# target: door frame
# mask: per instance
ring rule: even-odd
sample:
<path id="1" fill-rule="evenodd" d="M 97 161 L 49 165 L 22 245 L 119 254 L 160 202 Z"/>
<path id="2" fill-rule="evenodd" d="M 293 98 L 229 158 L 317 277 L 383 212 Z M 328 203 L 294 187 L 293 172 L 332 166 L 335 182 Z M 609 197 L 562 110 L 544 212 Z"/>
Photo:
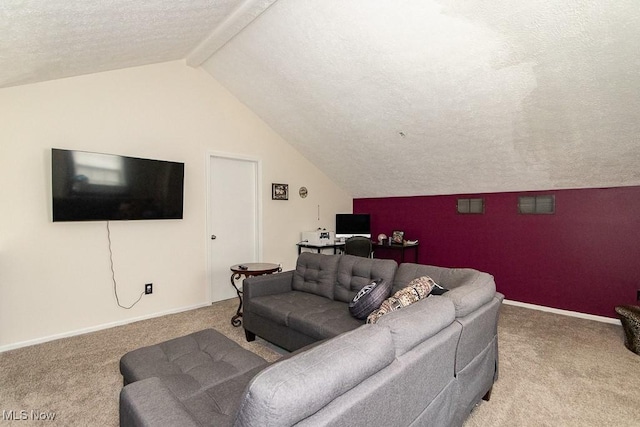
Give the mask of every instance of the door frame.
<path id="1" fill-rule="evenodd" d="M 206 298 L 209 303 L 213 303 L 212 263 L 213 247 L 210 236 L 214 234 L 213 226 L 211 222 L 212 209 L 211 164 L 214 158 L 251 162 L 255 164 L 256 170 L 255 185 L 256 193 L 256 210 L 255 214 L 256 222 L 256 244 L 255 248 L 257 261 L 261 262 L 263 258 L 263 243 L 262 196 L 262 160 L 255 157 L 231 153 L 212 151 L 208 151 L 205 159 L 206 181 L 206 227 L 207 233 L 205 237 L 207 260 L 206 278 L 207 282 Z M 231 272 L 228 276 L 231 277 Z"/>

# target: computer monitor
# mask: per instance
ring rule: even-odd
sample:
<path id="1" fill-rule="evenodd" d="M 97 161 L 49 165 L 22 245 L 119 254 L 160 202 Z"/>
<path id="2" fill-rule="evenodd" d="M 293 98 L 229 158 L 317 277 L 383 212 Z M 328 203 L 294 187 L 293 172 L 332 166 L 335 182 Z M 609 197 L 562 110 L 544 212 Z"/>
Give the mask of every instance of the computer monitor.
<path id="1" fill-rule="evenodd" d="M 335 227 L 336 238 L 341 239 L 348 238 L 354 236 L 362 236 L 370 238 L 371 236 L 370 221 L 370 214 L 336 214 L 336 229 Z"/>

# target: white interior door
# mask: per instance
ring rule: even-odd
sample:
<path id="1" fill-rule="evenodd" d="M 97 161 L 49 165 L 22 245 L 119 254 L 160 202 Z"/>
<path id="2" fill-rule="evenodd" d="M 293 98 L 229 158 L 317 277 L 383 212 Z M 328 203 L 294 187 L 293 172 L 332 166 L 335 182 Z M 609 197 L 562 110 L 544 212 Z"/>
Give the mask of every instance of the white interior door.
<path id="1" fill-rule="evenodd" d="M 259 261 L 260 234 L 259 225 L 259 166 L 258 161 L 210 155 L 209 174 L 210 180 L 208 200 L 209 232 L 209 244 L 211 300 L 216 301 L 232 298 L 237 296 L 230 282 L 231 273 L 230 269 L 232 265 Z"/>

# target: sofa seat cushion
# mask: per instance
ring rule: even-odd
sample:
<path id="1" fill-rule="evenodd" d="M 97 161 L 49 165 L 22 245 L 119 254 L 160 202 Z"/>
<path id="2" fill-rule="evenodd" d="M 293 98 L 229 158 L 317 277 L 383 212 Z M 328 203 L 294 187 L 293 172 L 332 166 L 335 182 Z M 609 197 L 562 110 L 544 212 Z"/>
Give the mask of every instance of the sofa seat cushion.
<path id="1" fill-rule="evenodd" d="M 393 293 L 407 286 L 411 280 L 421 276 L 429 276 L 439 285 L 450 290 L 442 295 L 450 299 L 454 304 L 456 312 L 456 317 L 464 317 L 493 299 L 496 294 L 496 288 L 494 278 L 490 274 L 467 268 L 449 268 L 409 263 L 404 263 L 399 266 L 394 279 Z"/>
<path id="2" fill-rule="evenodd" d="M 203 425 L 211 425 L 230 424 L 235 417 L 238 407 L 240 403 L 246 387 L 255 375 L 268 365 L 264 365 L 253 369 L 243 374 L 230 379 L 207 388 L 195 390 L 191 393 L 183 393 L 177 392 L 171 378 L 163 378 L 163 381 L 167 387 L 182 403 L 192 415 Z"/>
<path id="3" fill-rule="evenodd" d="M 356 328 L 365 322 L 354 318 L 349 314 L 348 304 L 304 292 L 293 291 L 281 294 L 258 297 L 252 300 L 252 313 L 269 319 L 279 324 L 290 328 L 318 340 L 333 337 L 342 333 Z"/>
<path id="4" fill-rule="evenodd" d="M 121 425 L 141 425 L 147 423 L 151 424 L 179 426 L 201 426 L 208 425 L 224 427 L 232 425 L 243 397 L 246 387 L 255 375 L 267 365 L 253 369 L 233 378 L 206 388 L 201 388 L 192 383 L 193 389 L 185 388 L 178 376 L 153 377 L 130 384 L 123 388 L 120 397 L 120 417 Z"/>
<path id="5" fill-rule="evenodd" d="M 348 331 L 355 329 L 364 324 L 364 320 L 357 319 L 350 315 L 348 304 L 336 301 L 331 301 L 330 303 L 322 306 L 309 308 L 304 310 L 298 310 L 291 313 L 289 319 L 289 327 L 315 339 L 320 340 L 334 337 Z"/>
<path id="6" fill-rule="evenodd" d="M 184 396 L 201 389 L 205 389 L 256 368 L 268 364 L 264 359 L 242 348 L 236 343 L 213 329 L 208 329 L 158 344 L 138 349 L 125 354 L 120 361 L 120 369 L 126 384 L 152 377 L 170 377 L 173 391 Z"/>
<path id="7" fill-rule="evenodd" d="M 334 301 L 317 295 L 298 291 L 292 291 L 279 294 L 270 295 L 253 298 L 251 302 L 251 311 L 255 314 L 267 318 L 272 321 L 283 326 L 289 326 L 289 319 L 292 312 L 303 312 L 307 310 L 317 310 L 329 305 Z"/>

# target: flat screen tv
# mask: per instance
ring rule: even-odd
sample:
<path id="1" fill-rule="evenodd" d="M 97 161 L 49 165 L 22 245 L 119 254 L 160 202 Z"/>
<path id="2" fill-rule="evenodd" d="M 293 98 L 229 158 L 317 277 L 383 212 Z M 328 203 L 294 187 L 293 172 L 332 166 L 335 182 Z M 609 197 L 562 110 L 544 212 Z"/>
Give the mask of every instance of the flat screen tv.
<path id="1" fill-rule="evenodd" d="M 358 236 L 371 237 L 370 222 L 370 214 L 336 214 L 336 230 L 335 228 L 336 238 L 348 238 L 354 236 Z"/>
<path id="2" fill-rule="evenodd" d="M 184 163 L 129 157 L 124 156 L 58 149 L 53 148 L 51 152 L 53 221 L 151 220 L 164 219 L 183 219 L 184 178 Z"/>

